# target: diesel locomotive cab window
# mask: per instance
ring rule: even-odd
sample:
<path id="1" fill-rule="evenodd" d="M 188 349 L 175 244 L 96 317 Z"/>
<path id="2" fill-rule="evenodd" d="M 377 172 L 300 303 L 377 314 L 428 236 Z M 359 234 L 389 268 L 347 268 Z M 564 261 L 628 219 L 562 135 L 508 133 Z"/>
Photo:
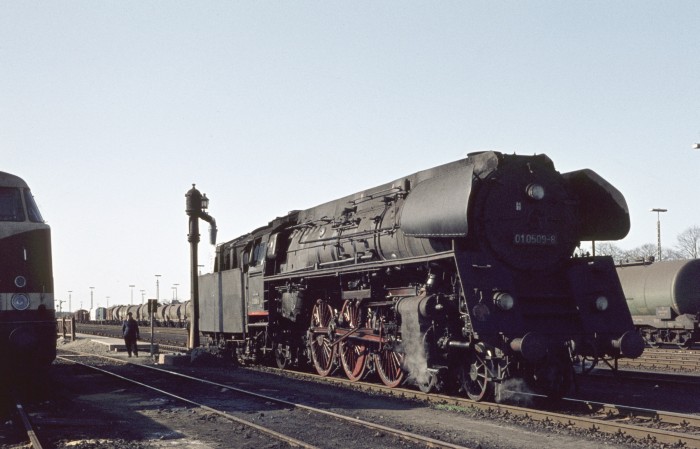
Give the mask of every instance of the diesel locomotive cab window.
<path id="1" fill-rule="evenodd" d="M 25 197 L 25 202 L 27 206 L 28 210 L 27 209 L 29 220 L 37 223 L 42 223 L 44 222 L 43 218 L 40 213 L 39 209 L 34 199 L 34 198 L 29 189 L 25 189 L 24 193 Z"/>
<path id="2" fill-rule="evenodd" d="M 9 221 L 20 222 L 25 220 L 24 212 L 20 190 L 16 188 L 6 187 L 0 187 L 0 221 Z"/>

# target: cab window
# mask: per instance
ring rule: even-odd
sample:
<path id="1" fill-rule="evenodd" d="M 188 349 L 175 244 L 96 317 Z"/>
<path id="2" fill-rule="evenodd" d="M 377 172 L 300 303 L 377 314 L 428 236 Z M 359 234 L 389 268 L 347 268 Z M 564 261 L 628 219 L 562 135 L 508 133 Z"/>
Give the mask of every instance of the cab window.
<path id="1" fill-rule="evenodd" d="M 252 255 L 250 266 L 260 266 L 262 265 L 266 255 L 266 242 L 257 241 L 253 251 L 253 257 Z"/>
<path id="2" fill-rule="evenodd" d="M 30 190 L 26 188 L 24 192 L 25 196 L 25 201 L 27 208 L 28 216 L 30 221 L 38 223 L 43 223 L 44 221 L 42 217 L 38 207 Z"/>
<path id="3" fill-rule="evenodd" d="M 20 190 L 16 188 L 6 187 L 0 187 L 0 221 L 5 221 L 20 222 L 25 220 L 24 212 Z"/>

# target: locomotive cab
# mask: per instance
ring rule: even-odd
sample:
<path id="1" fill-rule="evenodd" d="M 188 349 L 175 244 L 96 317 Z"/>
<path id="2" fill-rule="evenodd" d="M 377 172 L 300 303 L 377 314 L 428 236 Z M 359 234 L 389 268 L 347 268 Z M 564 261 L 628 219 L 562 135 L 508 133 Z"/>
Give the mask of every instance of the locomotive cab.
<path id="1" fill-rule="evenodd" d="M 56 327 L 54 305 L 50 229 L 43 219 L 27 184 L 20 177 L 0 172 L 0 264 L 0 342 L 0 358 L 11 362 L 2 364 L 4 375 L 8 372 L 27 374 L 34 372 L 42 373 L 49 367 L 56 355 Z"/>

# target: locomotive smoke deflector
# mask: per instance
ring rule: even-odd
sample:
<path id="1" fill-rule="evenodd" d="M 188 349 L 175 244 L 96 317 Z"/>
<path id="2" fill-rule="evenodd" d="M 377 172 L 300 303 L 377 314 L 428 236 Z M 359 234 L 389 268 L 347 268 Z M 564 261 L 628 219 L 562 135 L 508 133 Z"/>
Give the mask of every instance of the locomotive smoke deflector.
<path id="1" fill-rule="evenodd" d="M 585 169 L 562 174 L 572 191 L 579 200 L 580 220 L 580 240 L 586 241 L 599 240 L 618 240 L 624 238 L 630 230 L 630 220 L 628 207 L 622 194 L 604 179 L 592 170 Z"/>
<path id="2" fill-rule="evenodd" d="M 463 237 L 467 235 L 468 229 L 468 204 L 472 186 L 473 165 L 464 165 L 442 176 L 428 179 L 415 185 L 406 200 L 401 216 L 401 226 L 405 235 L 416 237 Z"/>

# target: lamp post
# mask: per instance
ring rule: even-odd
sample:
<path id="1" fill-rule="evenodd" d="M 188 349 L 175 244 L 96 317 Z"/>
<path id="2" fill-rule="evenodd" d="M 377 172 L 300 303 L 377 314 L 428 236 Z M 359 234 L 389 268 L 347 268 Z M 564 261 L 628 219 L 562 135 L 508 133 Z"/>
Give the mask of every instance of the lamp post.
<path id="1" fill-rule="evenodd" d="M 178 300 L 178 296 L 177 287 L 180 285 L 178 284 L 173 284 L 172 290 L 173 288 L 174 292 L 174 298 L 172 298 L 176 301 Z"/>
<path id="2" fill-rule="evenodd" d="M 665 212 L 667 212 L 667 209 L 659 208 L 653 208 L 649 211 L 658 213 L 657 214 L 657 254 L 659 262 L 661 259 L 661 250 L 662 252 L 661 243 L 661 232 L 660 217 L 660 213 Z"/>
<path id="3" fill-rule="evenodd" d="M 159 278 L 162 276 L 159 274 L 157 274 L 155 275 L 156 279 L 156 299 L 159 300 Z"/>
<path id="4" fill-rule="evenodd" d="M 195 188 L 195 184 L 192 184 L 192 188 L 186 193 L 186 213 L 189 218 L 189 225 L 188 242 L 190 242 L 191 296 L 191 300 L 193 307 L 193 314 L 190 327 L 190 332 L 188 342 L 188 348 L 193 349 L 199 346 L 199 317 L 198 274 L 198 258 L 197 249 L 200 238 L 199 229 L 199 220 L 200 218 L 206 221 L 210 224 L 210 242 L 213 246 L 216 241 L 216 233 L 217 231 L 215 219 L 205 212 L 209 204 L 209 199 Z"/>
<path id="5" fill-rule="evenodd" d="M 131 289 L 131 293 L 130 304 L 133 305 L 133 290 L 135 286 L 136 285 L 129 285 L 130 289 Z"/>
<path id="6" fill-rule="evenodd" d="M 72 298 L 72 291 L 68 291 L 69 296 L 68 305 L 69 312 L 72 312 L 72 302 L 71 304 Z"/>
<path id="7" fill-rule="evenodd" d="M 106 305 L 107 303 L 106 307 L 109 308 L 109 302 L 110 296 L 106 296 Z"/>
<path id="8" fill-rule="evenodd" d="M 142 306 L 145 302 L 145 290 L 140 290 L 140 291 L 142 298 Z"/>

